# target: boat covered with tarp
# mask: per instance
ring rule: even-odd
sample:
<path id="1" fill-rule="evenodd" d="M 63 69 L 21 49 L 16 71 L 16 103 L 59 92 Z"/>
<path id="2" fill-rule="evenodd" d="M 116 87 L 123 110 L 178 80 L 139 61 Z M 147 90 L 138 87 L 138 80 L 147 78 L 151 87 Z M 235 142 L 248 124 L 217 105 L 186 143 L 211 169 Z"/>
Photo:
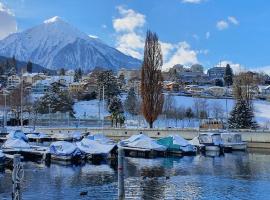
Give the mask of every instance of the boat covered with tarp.
<path id="1" fill-rule="evenodd" d="M 111 139 L 100 133 L 96 134 L 87 136 L 88 139 L 94 140 L 102 144 L 115 144 L 115 142 Z"/>
<path id="2" fill-rule="evenodd" d="M 6 136 L 8 140 L 9 139 L 19 139 L 24 141 L 27 142 L 28 140 L 27 136 L 25 135 L 23 131 L 19 130 L 16 130 L 11 132 Z"/>
<path id="3" fill-rule="evenodd" d="M 164 156 L 166 152 L 167 148 L 165 146 L 158 144 L 156 140 L 153 139 L 146 135 L 142 134 L 137 134 L 139 135 L 134 135 L 129 138 L 125 140 L 121 141 L 121 148 L 123 148 L 125 152 L 125 155 L 129 156 L 138 157 L 149 157 Z"/>
<path id="4" fill-rule="evenodd" d="M 6 156 L 5 155 L 2 151 L 1 149 L 0 151 L 0 166 L 4 165 L 5 163 Z"/>
<path id="5" fill-rule="evenodd" d="M 72 141 L 73 139 L 73 135 L 70 133 L 56 133 L 52 135 L 52 139 L 53 138 L 58 141 Z"/>
<path id="6" fill-rule="evenodd" d="M 95 157 L 104 158 L 109 158 L 113 157 L 116 153 L 117 146 L 115 145 L 117 144 L 110 144 L 102 143 L 93 139 L 85 138 L 78 142 L 76 142 L 77 147 L 79 148 L 81 152 L 85 154 L 88 159 L 95 158 Z"/>
<path id="7" fill-rule="evenodd" d="M 37 140 L 40 139 L 40 140 L 44 139 L 48 139 L 51 137 L 48 135 L 43 133 L 33 132 L 35 133 L 30 133 L 26 135 L 29 141 Z"/>
<path id="8" fill-rule="evenodd" d="M 71 133 L 71 136 L 73 140 L 78 141 L 82 139 L 83 137 L 83 133 L 78 131 L 75 131 Z"/>
<path id="9" fill-rule="evenodd" d="M 178 154 L 186 155 L 191 154 L 196 154 L 197 150 L 195 146 L 190 144 L 189 142 L 180 136 L 178 135 L 170 135 L 170 136 L 162 138 L 157 140 L 157 143 L 166 147 L 169 154 L 177 155 Z"/>
<path id="10" fill-rule="evenodd" d="M 83 156 L 83 154 L 78 147 L 74 144 L 70 142 L 64 141 L 58 141 L 56 142 L 52 142 L 49 148 L 49 150 L 51 154 L 51 158 L 55 160 L 60 160 L 67 161 L 78 160 L 82 158 Z"/>
<path id="11" fill-rule="evenodd" d="M 2 146 L 2 149 L 15 149 L 13 150 L 17 149 L 16 150 L 26 149 L 30 149 L 31 147 L 28 143 L 21 139 L 13 138 L 8 138 L 10 139 L 6 140 Z"/>

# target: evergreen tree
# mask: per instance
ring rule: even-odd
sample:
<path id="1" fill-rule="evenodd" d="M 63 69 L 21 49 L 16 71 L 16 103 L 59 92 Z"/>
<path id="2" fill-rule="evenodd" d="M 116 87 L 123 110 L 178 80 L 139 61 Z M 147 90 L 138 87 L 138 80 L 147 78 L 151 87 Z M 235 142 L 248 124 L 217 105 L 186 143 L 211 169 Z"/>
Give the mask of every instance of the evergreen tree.
<path id="1" fill-rule="evenodd" d="M 124 112 L 122 103 L 120 98 L 116 96 L 114 96 L 111 100 L 108 106 L 108 110 L 111 114 L 112 122 L 112 126 L 114 121 L 117 128 L 118 125 L 118 121 L 121 124 L 123 124 L 124 119 L 125 120 L 124 116 Z"/>
<path id="2" fill-rule="evenodd" d="M 114 76 L 112 71 L 110 70 L 106 70 L 108 71 L 102 71 L 98 73 L 97 80 L 97 84 L 100 91 L 100 95 L 99 98 L 101 99 L 103 87 L 104 87 L 104 95 L 107 100 L 108 106 L 109 104 L 111 99 L 116 96 L 120 95 L 120 90 L 118 82 L 116 77 Z"/>
<path id="3" fill-rule="evenodd" d="M 83 74 L 81 68 L 77 69 L 75 69 L 74 77 L 74 81 L 77 82 L 79 82 L 80 79 L 81 81 L 82 75 Z"/>
<path id="4" fill-rule="evenodd" d="M 138 115 L 139 111 L 139 103 L 137 97 L 137 96 L 133 87 L 129 90 L 127 97 L 125 101 L 125 107 L 126 111 L 132 115 Z"/>
<path id="5" fill-rule="evenodd" d="M 119 84 L 120 89 L 122 90 L 124 85 L 126 84 L 126 82 L 125 77 L 123 73 L 121 73 L 118 78 Z"/>
<path id="6" fill-rule="evenodd" d="M 233 109 L 230 114 L 230 118 L 228 120 L 228 124 L 229 128 L 234 129 L 253 129 L 258 127 L 258 125 L 254 119 L 254 115 L 252 106 L 244 100 L 240 99 L 238 99 Z"/>
<path id="7" fill-rule="evenodd" d="M 233 83 L 233 71 L 229 64 L 227 64 L 225 70 L 224 77 L 224 81 L 226 86 L 231 86 Z"/>
<path id="8" fill-rule="evenodd" d="M 28 61 L 27 66 L 26 65 L 27 71 L 28 73 L 32 73 L 32 66 L 33 66 L 31 61 Z"/>
<path id="9" fill-rule="evenodd" d="M 17 60 L 16 62 L 15 56 L 13 56 L 10 63 L 11 64 L 11 68 L 12 74 L 16 74 L 17 66 Z"/>
<path id="10" fill-rule="evenodd" d="M 224 85 L 222 80 L 220 79 L 215 79 L 215 86 L 223 87 Z"/>
<path id="11" fill-rule="evenodd" d="M 64 76 L 66 72 L 64 68 L 61 68 L 59 71 L 59 75 L 62 76 Z"/>
<path id="12" fill-rule="evenodd" d="M 59 87 L 57 86 L 53 86 L 47 93 L 36 102 L 36 106 L 37 112 L 42 114 L 49 113 L 49 112 L 54 113 L 58 111 L 63 113 L 68 112 L 69 112 L 72 117 L 74 113 L 73 108 L 74 101 L 73 100 L 67 91 L 61 91 Z"/>

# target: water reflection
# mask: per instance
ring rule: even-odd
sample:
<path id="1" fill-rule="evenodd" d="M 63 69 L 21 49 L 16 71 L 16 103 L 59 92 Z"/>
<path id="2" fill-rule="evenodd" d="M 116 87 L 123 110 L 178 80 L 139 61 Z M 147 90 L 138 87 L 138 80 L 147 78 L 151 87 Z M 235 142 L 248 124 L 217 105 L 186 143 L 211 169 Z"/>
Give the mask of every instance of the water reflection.
<path id="1" fill-rule="evenodd" d="M 126 199 L 214 199 L 270 199 L 270 188 L 270 152 L 235 152 L 221 156 L 214 156 L 200 155 L 192 157 L 147 159 L 137 158 L 125 158 L 125 179 Z M 24 199 L 62 199 L 117 199 L 117 167 L 116 163 L 100 163 L 97 165 L 90 163 L 86 163 L 79 165 L 61 165 L 52 163 L 50 166 L 28 162 L 24 164 L 25 174 L 25 179 L 23 183 L 23 195 Z M 8 170 L 0 174 L 0 199 L 11 199 L 11 174 Z M 87 196 L 80 196 L 81 191 L 88 191 Z"/>

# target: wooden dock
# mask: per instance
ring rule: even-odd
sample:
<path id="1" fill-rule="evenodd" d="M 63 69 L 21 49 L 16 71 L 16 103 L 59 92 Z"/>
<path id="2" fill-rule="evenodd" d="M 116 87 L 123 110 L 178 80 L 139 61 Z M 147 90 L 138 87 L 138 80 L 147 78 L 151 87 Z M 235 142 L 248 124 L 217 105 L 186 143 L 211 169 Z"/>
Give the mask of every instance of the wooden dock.
<path id="1" fill-rule="evenodd" d="M 19 154 L 23 156 L 23 160 L 35 161 L 39 161 L 41 160 L 46 162 L 50 162 L 51 157 L 50 153 L 47 148 L 43 147 L 39 147 L 33 146 L 32 148 L 28 149 L 18 149 L 14 148 L 10 149 L 2 149 L 3 153 L 6 155 L 11 156 L 15 154 Z"/>

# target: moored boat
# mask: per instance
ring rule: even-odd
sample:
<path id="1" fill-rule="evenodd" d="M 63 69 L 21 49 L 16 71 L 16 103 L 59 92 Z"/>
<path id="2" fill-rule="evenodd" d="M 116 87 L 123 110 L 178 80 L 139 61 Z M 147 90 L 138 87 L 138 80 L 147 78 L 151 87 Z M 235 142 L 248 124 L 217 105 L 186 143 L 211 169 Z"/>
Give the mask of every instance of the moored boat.
<path id="1" fill-rule="evenodd" d="M 64 141 L 59 141 L 51 143 L 50 148 L 51 158 L 52 160 L 69 161 L 76 161 L 80 160 L 84 157 L 82 153 L 76 145 L 72 143 Z"/>
<path id="2" fill-rule="evenodd" d="M 3 154 L 2 150 L 0 150 L 0 167 L 3 167 L 5 164 L 6 157 L 4 153 Z"/>
<path id="3" fill-rule="evenodd" d="M 52 138 L 54 138 L 54 140 L 59 141 L 72 141 L 73 139 L 73 137 L 71 133 L 56 133 L 52 135 Z"/>
<path id="4" fill-rule="evenodd" d="M 140 135 L 134 135 L 129 138 L 125 140 L 121 141 L 121 148 L 125 150 L 124 151 L 126 156 L 137 157 L 144 157 L 148 158 L 161 156 L 165 156 L 167 148 L 164 146 L 159 144 L 153 139 L 143 134 L 138 134 Z"/>
<path id="5" fill-rule="evenodd" d="M 25 149 L 29 149 L 31 148 L 29 144 L 23 140 L 21 139 L 13 138 L 8 139 L 2 146 L 2 149 L 6 149 L 4 150 L 9 149 L 18 150 Z"/>
<path id="6" fill-rule="evenodd" d="M 211 132 L 208 132 L 204 133 L 200 133 L 198 137 L 199 143 L 205 147 L 202 148 L 206 151 L 222 151 L 223 149 L 221 135 L 220 133 Z"/>
<path id="7" fill-rule="evenodd" d="M 238 150 L 245 151 L 247 147 L 247 143 L 242 141 L 242 137 L 241 134 L 237 133 L 221 133 L 221 136 L 223 143 L 224 148 L 226 149 L 228 148 L 232 150 Z"/>
<path id="8" fill-rule="evenodd" d="M 87 159 L 96 159 L 94 158 L 101 159 L 105 159 L 114 157 L 116 154 L 117 147 L 116 144 L 111 144 L 101 143 L 98 141 L 87 138 L 85 138 L 80 141 L 76 143 L 77 147 L 79 148 L 81 152 L 85 154 Z"/>
<path id="9" fill-rule="evenodd" d="M 157 140 L 157 143 L 166 147 L 167 149 L 167 153 L 170 155 L 195 155 L 197 151 L 197 148 L 179 135 L 170 135 L 170 136 L 162 138 Z"/>

